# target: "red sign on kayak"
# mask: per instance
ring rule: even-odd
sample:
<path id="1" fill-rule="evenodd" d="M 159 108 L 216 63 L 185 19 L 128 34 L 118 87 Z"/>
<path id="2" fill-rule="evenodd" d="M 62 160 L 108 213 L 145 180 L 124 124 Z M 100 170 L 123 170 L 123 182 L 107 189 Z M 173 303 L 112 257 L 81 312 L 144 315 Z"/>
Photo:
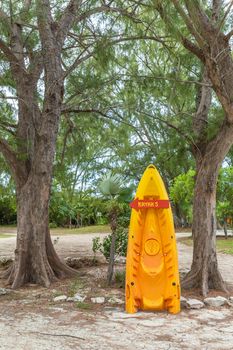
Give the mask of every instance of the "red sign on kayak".
<path id="1" fill-rule="evenodd" d="M 130 203 L 130 207 L 138 211 L 139 210 L 144 209 L 155 208 L 153 209 L 165 208 L 169 208 L 170 205 L 169 200 L 159 200 L 161 199 L 155 200 L 140 200 L 137 198 Z"/>

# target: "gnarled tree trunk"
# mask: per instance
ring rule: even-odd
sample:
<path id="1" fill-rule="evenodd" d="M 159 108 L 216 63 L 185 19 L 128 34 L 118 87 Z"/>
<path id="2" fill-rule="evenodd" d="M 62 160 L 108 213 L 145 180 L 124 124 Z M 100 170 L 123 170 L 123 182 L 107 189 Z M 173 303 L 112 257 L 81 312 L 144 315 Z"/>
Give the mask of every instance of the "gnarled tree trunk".
<path id="1" fill-rule="evenodd" d="M 37 21 L 41 47 L 41 51 L 30 54 L 28 59 L 30 63 L 26 62 L 23 34 L 21 25 L 17 23 L 9 24 L 10 29 L 10 47 L 4 49 L 10 62 L 11 72 L 15 82 L 18 100 L 18 123 L 16 129 L 16 138 L 17 152 L 4 140 L 0 139 L 0 148 L 10 168 L 16 184 L 17 204 L 17 241 L 15 253 L 15 259 L 11 267 L 6 271 L 5 276 L 14 289 L 28 282 L 37 283 L 47 287 L 57 278 L 74 275 L 76 271 L 68 267 L 58 257 L 52 244 L 49 229 L 49 202 L 56 142 L 63 98 L 64 82 L 65 76 L 62 67 L 62 48 L 66 37 L 75 18 L 74 14 L 78 7 L 78 2 L 71 0 L 64 11 L 59 23 L 54 23 L 49 0 L 36 0 Z M 41 107 L 38 97 L 38 85 L 42 84 L 39 80 L 43 71 L 44 93 L 43 103 Z"/>
<path id="2" fill-rule="evenodd" d="M 194 194 L 193 213 L 193 225 L 192 229 L 193 237 L 193 260 L 191 270 L 185 278 L 183 282 L 183 287 L 190 288 L 201 288 L 203 295 L 208 293 L 209 288 L 220 289 L 225 289 L 224 283 L 218 269 L 216 250 L 216 220 L 215 216 L 216 198 L 216 189 L 218 172 L 218 168 L 210 161 L 203 160 L 197 171 Z"/>
<path id="3" fill-rule="evenodd" d="M 216 193 L 218 173 L 223 160 L 233 142 L 233 125 L 226 122 L 224 122 L 220 132 L 206 147 L 204 152 L 196 158 L 197 162 L 193 209 L 193 259 L 190 272 L 186 275 L 182 282 L 183 288 L 200 288 L 203 295 L 207 295 L 209 289 L 216 289 L 226 291 L 226 286 L 219 271 L 216 252 Z"/>
<path id="4" fill-rule="evenodd" d="M 23 187 L 17 190 L 17 210 L 18 214 L 17 229 L 17 243 L 15 253 L 15 259 L 13 264 L 4 277 L 8 277 L 8 281 L 12 286 L 12 288 L 17 288 L 28 282 L 39 284 L 48 287 L 52 281 L 60 278 L 74 275 L 76 272 L 64 264 L 59 258 L 54 249 L 51 239 L 49 229 L 49 220 L 48 216 L 50 188 L 51 177 L 51 173 L 39 174 L 35 171 L 31 172 L 27 181 Z"/>

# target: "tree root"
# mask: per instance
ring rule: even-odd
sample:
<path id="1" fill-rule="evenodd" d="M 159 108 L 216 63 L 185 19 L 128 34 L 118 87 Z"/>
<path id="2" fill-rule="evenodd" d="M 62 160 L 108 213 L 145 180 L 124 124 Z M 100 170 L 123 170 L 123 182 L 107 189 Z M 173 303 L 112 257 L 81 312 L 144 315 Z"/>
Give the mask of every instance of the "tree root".
<path id="1" fill-rule="evenodd" d="M 228 292 L 226 284 L 223 280 L 221 275 L 218 269 L 217 268 L 213 270 L 209 271 L 202 267 L 202 268 L 198 269 L 194 267 L 192 267 L 190 271 L 185 275 L 181 282 L 181 285 L 183 289 L 190 289 L 194 288 L 196 289 L 200 289 L 201 293 L 205 298 L 209 292 L 210 289 L 215 289 L 221 291 Z"/>
<path id="2" fill-rule="evenodd" d="M 28 261 L 26 255 L 17 256 L 11 265 L 2 273 L 0 277 L 7 280 L 7 285 L 11 285 L 12 289 L 16 289 L 22 286 L 27 283 L 33 283 L 41 285 L 45 287 L 50 287 L 51 283 L 68 277 L 73 277 L 78 275 L 78 272 L 74 269 L 68 266 L 63 262 L 59 258 L 53 246 L 49 232 L 46 237 L 46 251 L 44 255 L 43 252 L 38 252 L 37 256 L 32 258 Z"/>

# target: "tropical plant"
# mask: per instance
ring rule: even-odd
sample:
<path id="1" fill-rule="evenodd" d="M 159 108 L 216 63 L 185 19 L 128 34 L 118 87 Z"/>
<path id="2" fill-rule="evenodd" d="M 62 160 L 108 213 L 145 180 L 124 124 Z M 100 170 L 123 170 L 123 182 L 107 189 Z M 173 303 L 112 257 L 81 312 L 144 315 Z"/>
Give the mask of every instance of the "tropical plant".
<path id="1" fill-rule="evenodd" d="M 117 235 L 118 223 L 118 219 L 120 215 L 123 211 L 124 205 L 120 200 L 120 195 L 124 196 L 127 192 L 121 185 L 121 180 L 119 176 L 115 174 L 108 173 L 103 179 L 100 183 L 99 188 L 101 192 L 108 200 L 106 204 L 109 220 L 110 225 L 112 233 L 111 232 L 111 237 L 107 237 L 104 241 L 102 251 L 106 257 L 109 253 L 109 262 L 107 276 L 107 282 L 109 285 L 111 284 L 114 270 L 114 266 L 116 247 L 120 248 L 120 235 L 121 234 Z M 118 236 L 118 241 L 116 244 L 117 238 Z M 110 247 L 110 252 L 108 252 Z"/>

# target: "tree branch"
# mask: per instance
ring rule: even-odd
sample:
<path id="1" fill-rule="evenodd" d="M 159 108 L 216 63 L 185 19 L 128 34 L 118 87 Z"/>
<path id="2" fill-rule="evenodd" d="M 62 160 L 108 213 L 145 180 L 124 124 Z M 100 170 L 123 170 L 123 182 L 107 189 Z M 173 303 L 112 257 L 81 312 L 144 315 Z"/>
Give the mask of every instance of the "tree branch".
<path id="1" fill-rule="evenodd" d="M 112 12 L 119 13 L 134 20 L 135 22 L 140 23 L 141 21 L 134 16 L 134 12 L 128 12 L 128 11 L 121 8 L 113 7 L 107 5 L 103 5 L 92 9 L 83 13 L 78 17 L 77 16 L 76 22 L 79 22 L 95 14 L 105 12 Z"/>
<path id="2" fill-rule="evenodd" d="M 173 4 L 177 11 L 183 19 L 187 27 L 190 32 L 194 37 L 197 41 L 200 46 L 202 47 L 204 43 L 202 38 L 198 32 L 193 24 L 193 23 L 190 18 L 185 12 L 180 4 L 181 3 L 177 0 L 172 0 Z"/>
<path id="3" fill-rule="evenodd" d="M 179 128 L 173 124 L 157 116 L 152 115 L 146 112 L 140 111 L 139 109 L 138 113 L 143 114 L 153 119 L 156 119 L 168 126 L 168 127 L 173 129 L 177 131 L 181 136 L 187 140 L 189 144 L 194 145 L 192 146 L 197 147 L 193 140 L 189 135 L 184 132 Z"/>
<path id="4" fill-rule="evenodd" d="M 56 36 L 61 49 L 63 45 L 69 31 L 74 22 L 76 22 L 77 13 L 82 3 L 82 0 L 71 0 L 65 10 L 59 22 L 58 23 L 58 28 Z"/>
<path id="5" fill-rule="evenodd" d="M 98 114 L 103 117 L 107 119 L 121 123 L 129 126 L 132 127 L 132 124 L 129 123 L 125 121 L 108 115 L 102 111 L 97 109 L 92 108 L 88 109 L 82 109 L 74 107 L 63 107 L 62 112 L 62 114 L 71 113 L 75 113 L 79 114 L 84 113 L 93 113 Z"/>
<path id="6" fill-rule="evenodd" d="M 202 82 L 207 85 L 203 85 L 198 89 L 197 93 L 196 106 L 196 112 L 193 116 L 193 126 L 194 134 L 196 135 L 197 139 L 198 148 L 202 151 L 205 147 L 208 140 L 207 139 L 208 116 L 211 105 L 212 95 L 212 91 L 211 86 L 207 86 L 208 83 L 210 83 L 207 72 L 206 68 L 204 68 L 204 71 L 202 75 Z"/>
<path id="7" fill-rule="evenodd" d="M 8 126 L 4 123 L 3 124 L 0 120 L 0 128 L 1 128 L 5 131 L 9 133 L 14 136 L 16 136 L 16 132 L 8 128 L 10 127 Z"/>
<path id="8" fill-rule="evenodd" d="M 8 143 L 4 140 L 0 138 L 0 151 L 3 155 L 5 160 L 8 165 L 13 176 L 15 180 L 16 184 L 23 183 L 25 182 L 26 176 L 26 167 L 24 167 L 22 162 L 19 161 L 17 157 L 16 152 L 14 152 Z"/>
<path id="9" fill-rule="evenodd" d="M 94 52 L 94 50 L 91 52 L 90 52 L 84 56 L 82 57 L 78 56 L 73 63 L 65 72 L 63 76 L 64 79 L 75 69 L 82 63 L 86 61 L 88 59 L 93 56 Z M 84 54 L 82 53 L 86 51 L 87 50 L 85 50 L 81 53 Z"/>
<path id="10" fill-rule="evenodd" d="M 13 52 L 1 38 L 0 39 L 0 48 L 3 53 L 10 63 L 14 63 L 19 65 L 20 67 L 20 64 L 17 58 Z"/>
<path id="11" fill-rule="evenodd" d="M 203 62 L 205 62 L 205 57 L 203 52 L 199 47 L 194 44 L 189 40 L 186 38 L 182 36 L 182 42 L 185 48 L 194 54 Z"/>
<path id="12" fill-rule="evenodd" d="M 1 9 L 0 10 L 0 20 L 5 24 L 7 28 L 9 33 L 11 32 L 11 23 L 7 14 Z"/>
<path id="13" fill-rule="evenodd" d="M 31 6 L 32 0 L 24 0 L 23 12 L 28 12 Z"/>
<path id="14" fill-rule="evenodd" d="M 163 40 L 156 36 L 149 36 L 141 35 L 139 36 L 135 36 L 127 37 L 116 39 L 106 43 L 103 47 L 104 48 L 111 45 L 116 45 L 116 44 L 125 42 L 133 40 L 152 40 L 163 44 L 164 45 L 165 45 Z M 93 47 L 92 51 L 83 57 L 78 56 L 73 63 L 66 71 L 64 74 L 64 78 L 68 76 L 72 71 L 89 58 L 93 56 L 94 56 L 95 50 Z M 84 49 L 84 50 L 81 54 L 81 55 L 88 50 L 91 46 L 91 45 Z"/>

